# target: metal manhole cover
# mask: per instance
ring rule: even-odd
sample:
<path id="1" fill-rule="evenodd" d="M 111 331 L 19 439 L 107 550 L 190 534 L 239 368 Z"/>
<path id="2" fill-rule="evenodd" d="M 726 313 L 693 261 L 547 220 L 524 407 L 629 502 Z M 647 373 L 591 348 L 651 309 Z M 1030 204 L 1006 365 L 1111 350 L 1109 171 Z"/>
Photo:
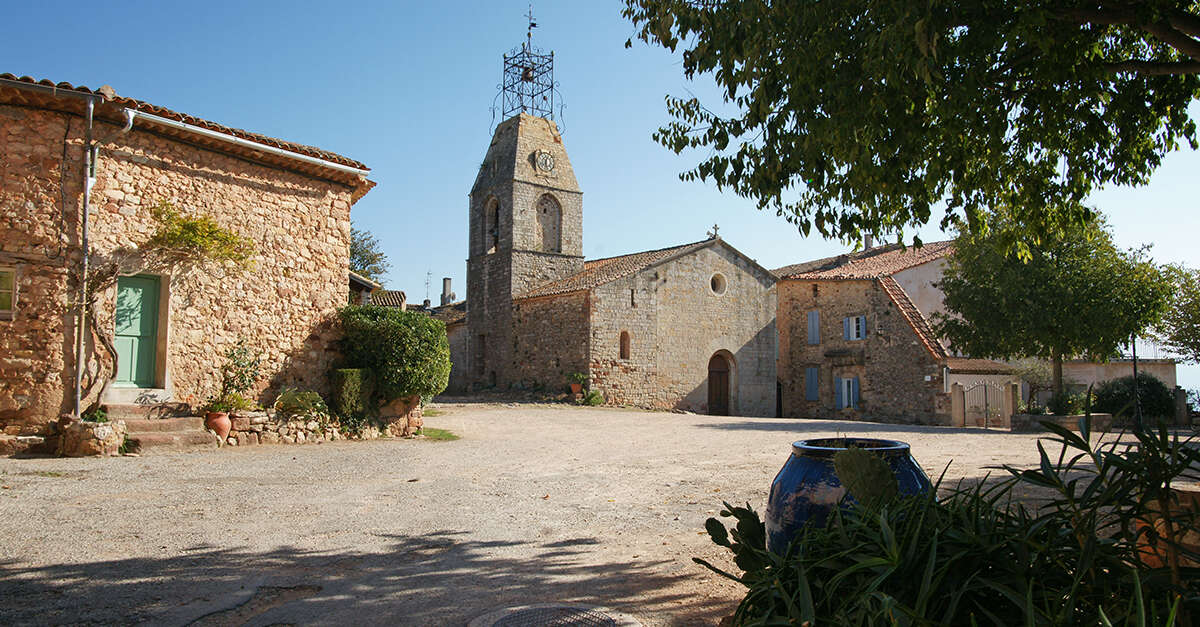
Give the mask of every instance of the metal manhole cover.
<path id="1" fill-rule="evenodd" d="M 641 627 L 641 623 L 627 615 L 604 608 L 567 604 L 541 604 L 508 608 L 496 611 L 477 618 L 470 622 L 469 627 Z"/>

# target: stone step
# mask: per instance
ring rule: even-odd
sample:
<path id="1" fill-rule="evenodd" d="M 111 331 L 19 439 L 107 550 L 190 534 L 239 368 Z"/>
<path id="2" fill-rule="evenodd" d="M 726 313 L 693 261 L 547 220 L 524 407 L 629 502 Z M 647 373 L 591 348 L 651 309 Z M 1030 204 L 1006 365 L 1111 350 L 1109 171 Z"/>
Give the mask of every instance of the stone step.
<path id="1" fill-rule="evenodd" d="M 102 406 L 106 413 L 109 420 L 156 419 L 185 415 L 188 413 L 189 408 L 186 404 L 180 403 L 127 404 L 115 403 L 107 403 Z"/>
<path id="2" fill-rule="evenodd" d="M 123 419 L 126 425 L 127 433 L 166 432 L 199 431 L 205 431 L 204 418 L 200 417 L 179 417 L 177 418 L 143 419 L 127 418 Z"/>
<path id="3" fill-rule="evenodd" d="M 198 448 L 216 448 L 219 444 L 216 436 L 206 431 L 168 431 L 166 432 L 140 432 L 127 434 L 127 451 L 140 454 L 144 454 L 148 452 L 170 450 L 182 450 Z"/>

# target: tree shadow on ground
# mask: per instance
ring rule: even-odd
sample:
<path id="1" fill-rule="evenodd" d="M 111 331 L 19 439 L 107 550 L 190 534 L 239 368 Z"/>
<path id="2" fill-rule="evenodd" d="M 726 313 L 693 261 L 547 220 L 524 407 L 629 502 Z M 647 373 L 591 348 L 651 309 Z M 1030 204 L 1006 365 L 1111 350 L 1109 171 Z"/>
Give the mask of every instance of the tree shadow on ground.
<path id="1" fill-rule="evenodd" d="M 802 432 L 836 432 L 846 434 L 890 432 L 903 433 L 919 433 L 953 435 L 969 434 L 974 435 L 1009 435 L 1015 433 L 1008 430 L 926 425 L 912 425 L 823 419 L 785 418 L 744 418 L 736 421 L 730 420 L 718 422 L 698 423 L 694 426 L 707 429 L 726 430 L 744 430 Z"/>
<path id="2" fill-rule="evenodd" d="M 206 546 L 191 547 L 179 555 L 28 567 L 14 562 L 0 563 L 0 624 L 129 624 L 136 623 L 225 625 L 294 623 L 349 624 L 462 625 L 477 616 L 502 607 L 550 602 L 566 602 L 605 606 L 638 616 L 653 615 L 671 624 L 713 624 L 732 610 L 729 601 L 690 594 L 684 583 L 700 574 L 664 574 L 672 569 L 663 561 L 589 562 L 583 547 L 599 542 L 594 537 L 549 543 L 465 540 L 463 532 L 444 531 L 421 536 L 383 536 L 390 543 L 385 551 L 311 551 L 286 547 L 267 552 L 250 552 Z M 101 547 L 105 539 L 101 536 L 88 539 Z"/>

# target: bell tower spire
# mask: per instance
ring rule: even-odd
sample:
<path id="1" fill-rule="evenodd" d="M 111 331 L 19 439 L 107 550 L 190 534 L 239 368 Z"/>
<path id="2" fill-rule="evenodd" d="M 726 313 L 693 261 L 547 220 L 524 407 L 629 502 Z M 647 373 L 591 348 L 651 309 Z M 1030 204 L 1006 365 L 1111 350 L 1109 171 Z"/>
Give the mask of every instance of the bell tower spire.
<path id="1" fill-rule="evenodd" d="M 551 120 L 554 120 L 554 101 L 556 84 L 554 78 L 554 51 L 545 52 L 532 44 L 532 30 L 538 27 L 530 3 L 528 12 L 525 16 L 528 20 L 527 41 L 519 47 L 504 55 L 504 71 L 501 85 L 502 119 L 507 119 L 516 114 L 525 113 Z"/>

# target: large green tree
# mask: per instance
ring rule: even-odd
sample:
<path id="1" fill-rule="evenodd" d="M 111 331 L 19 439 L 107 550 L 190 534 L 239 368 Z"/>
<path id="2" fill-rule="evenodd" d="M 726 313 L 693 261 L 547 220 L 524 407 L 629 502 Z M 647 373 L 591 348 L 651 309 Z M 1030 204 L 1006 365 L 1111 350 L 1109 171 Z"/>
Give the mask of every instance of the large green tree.
<path id="1" fill-rule="evenodd" d="M 373 281 L 380 282 L 390 269 L 391 265 L 382 249 L 379 240 L 367 230 L 362 230 L 352 226 L 351 231 L 350 257 L 349 266 L 350 270 Z"/>
<path id="2" fill-rule="evenodd" d="M 1012 238 L 1023 253 L 1026 245 L 1087 219 L 1092 212 L 1082 203 L 1098 185 L 1143 185 L 1166 154 L 1184 143 L 1197 147 L 1196 123 L 1188 115 L 1188 105 L 1200 97 L 1200 2 L 1193 0 L 934 0 L 919 2 L 864 0 L 829 2 L 750 0 L 627 0 L 623 13 L 635 26 L 637 39 L 681 53 L 685 77 L 711 75 L 723 92 L 724 102 L 703 104 L 698 99 L 667 97 L 667 109 L 673 120 L 654 134 L 657 141 L 678 153 L 696 147 L 707 156 L 681 178 L 711 180 L 786 218 L 807 235 L 813 228 L 826 237 L 857 238 L 864 234 L 885 234 L 928 223 L 935 207 L 946 204 L 948 223 L 964 222 L 970 229 L 992 207 L 1018 207 Z"/>
<path id="3" fill-rule="evenodd" d="M 1166 307 L 1171 289 L 1170 282 L 1141 250 L 1119 251 L 1103 223 L 1094 219 L 1083 225 L 1068 225 L 1066 234 L 1032 247 L 1028 262 L 1009 254 L 1004 241 L 1005 224 L 961 233 L 939 283 L 948 314 L 934 314 L 934 328 L 951 342 L 952 348 L 976 357 L 1012 358 L 1031 357 L 1052 360 L 1054 393 L 1062 394 L 1062 360 L 1078 356 L 1105 359 L 1117 353 L 1119 348 L 1157 322 Z"/>
<path id="4" fill-rule="evenodd" d="M 1192 363 L 1200 363 L 1200 271 L 1179 266 L 1173 266 L 1166 269 L 1173 283 L 1173 292 L 1170 305 L 1159 324 L 1153 329 L 1153 337 L 1162 346 L 1183 360 Z"/>

